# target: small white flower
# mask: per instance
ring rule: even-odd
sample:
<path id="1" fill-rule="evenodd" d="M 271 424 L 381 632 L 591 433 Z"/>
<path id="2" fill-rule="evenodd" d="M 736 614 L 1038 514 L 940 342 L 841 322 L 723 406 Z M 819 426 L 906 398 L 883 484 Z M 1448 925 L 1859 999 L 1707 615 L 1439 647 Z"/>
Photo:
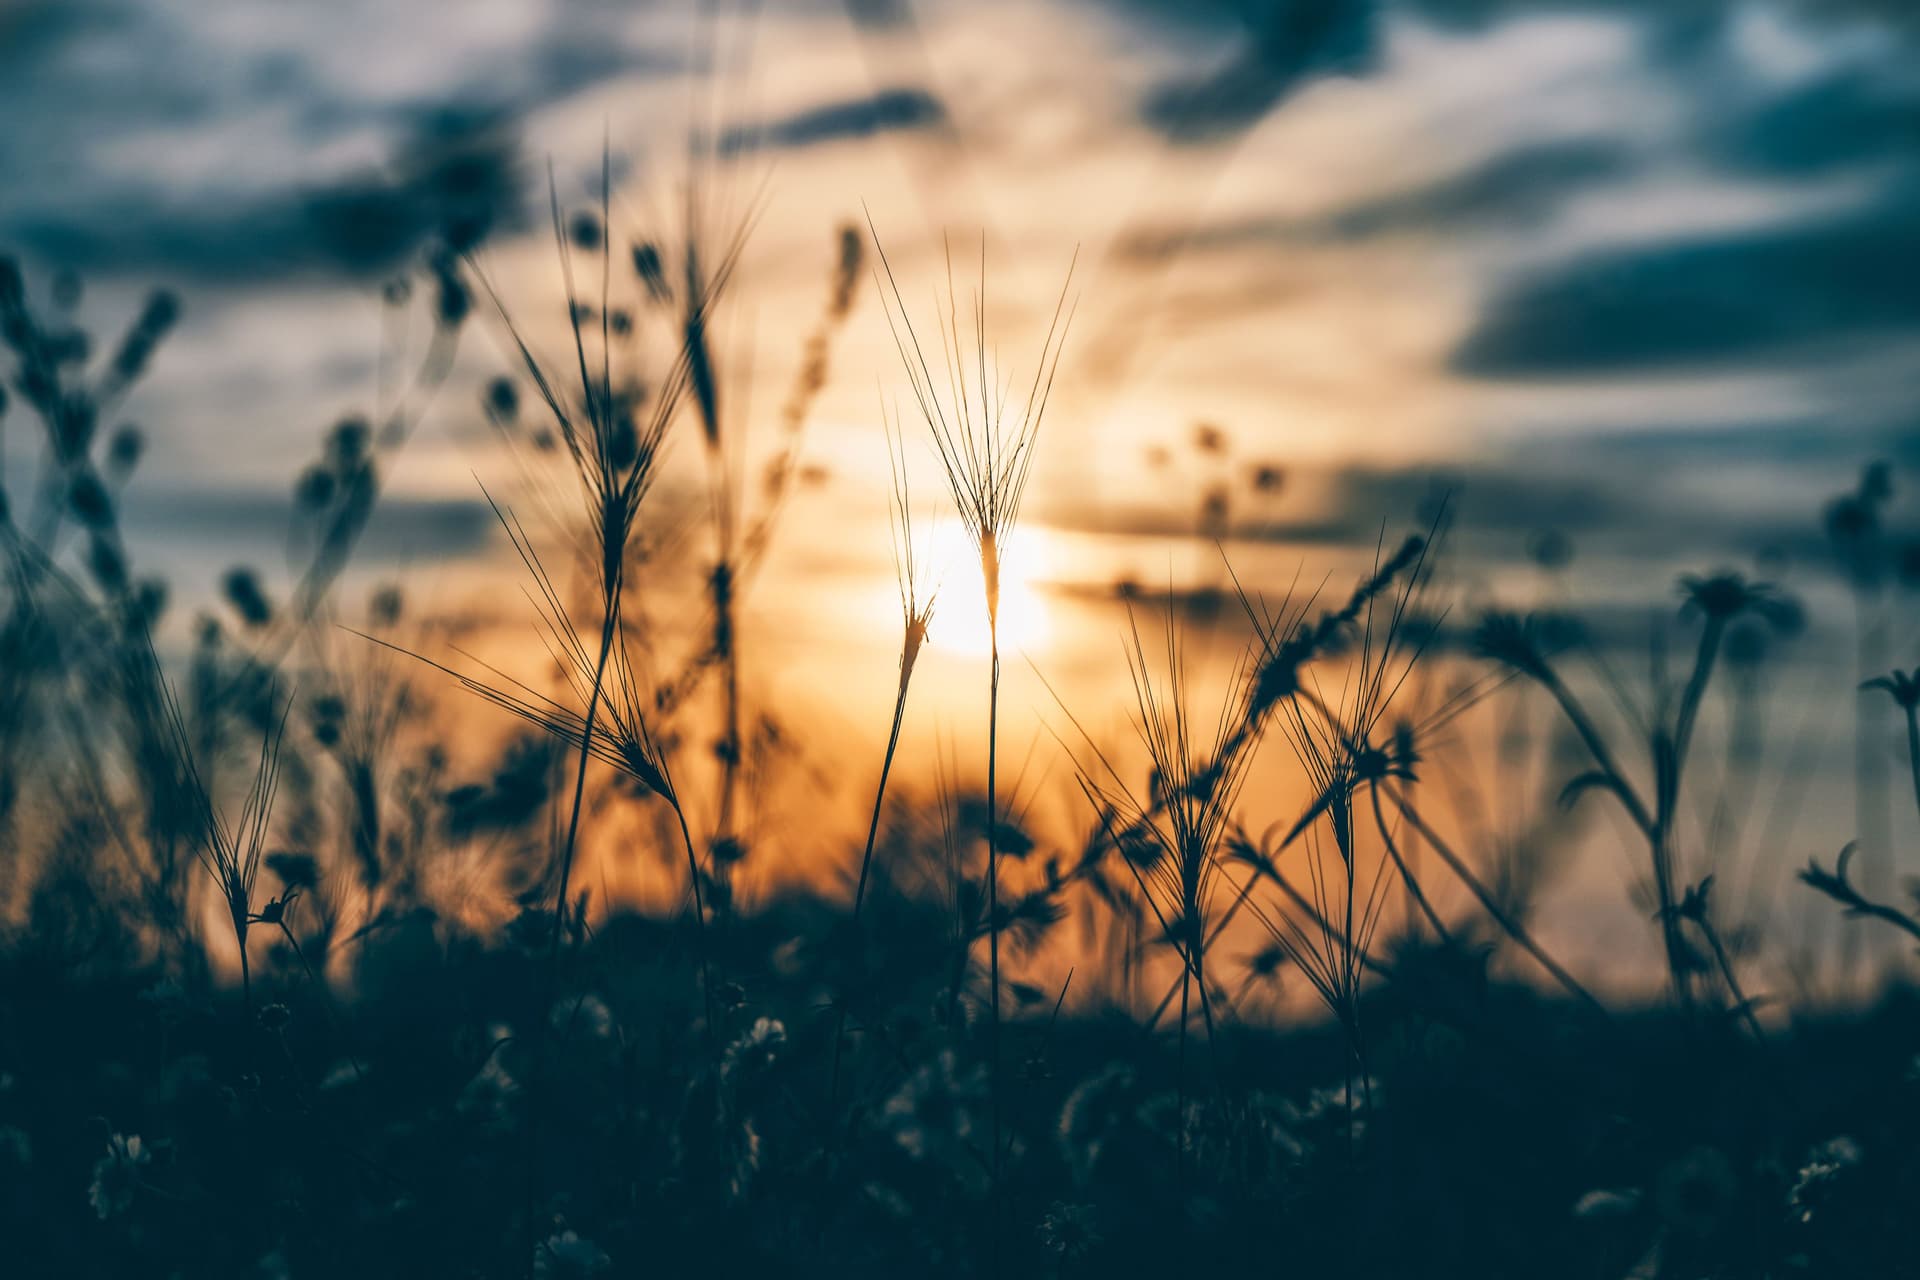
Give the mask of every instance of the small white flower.
<path id="1" fill-rule="evenodd" d="M 589 993 L 570 999 L 563 999 L 555 1003 L 550 1015 L 551 1022 L 556 1032 L 597 1040 L 606 1039 L 613 1034 L 615 1023 L 611 1010 L 599 996 Z"/>
<path id="2" fill-rule="evenodd" d="M 918 1160 L 945 1153 L 957 1143 L 964 1148 L 978 1128 L 973 1106 L 981 1098 L 984 1073 L 979 1067 L 962 1074 L 952 1050 L 944 1050 L 920 1067 L 885 1101 L 881 1117 L 902 1149 Z"/>
<path id="3" fill-rule="evenodd" d="M 607 1269 L 612 1260 L 593 1242 L 570 1229 L 549 1237 L 536 1248 L 534 1270 L 535 1276 L 555 1278 L 591 1276 Z"/>
<path id="4" fill-rule="evenodd" d="M 139 1181 L 138 1169 L 151 1161 L 151 1155 L 139 1135 L 124 1135 L 115 1133 L 110 1137 L 106 1155 L 96 1162 L 89 1190 L 89 1200 L 99 1218 L 104 1221 L 131 1207 Z"/>
<path id="5" fill-rule="evenodd" d="M 745 1033 L 729 1045 L 724 1054 L 721 1069 L 722 1077 L 731 1082 L 748 1073 L 757 1074 L 771 1067 L 785 1048 L 787 1035 L 784 1024 L 776 1019 L 762 1017 L 757 1019 Z"/>
<path id="6" fill-rule="evenodd" d="M 1848 1136 L 1842 1135 L 1809 1149 L 1804 1165 L 1798 1170 L 1795 1184 L 1789 1191 L 1788 1204 L 1795 1218 L 1802 1223 L 1811 1221 L 1818 1205 L 1822 1203 L 1847 1169 L 1861 1162 L 1863 1154 L 1858 1144 Z"/>
<path id="7" fill-rule="evenodd" d="M 497 1120 L 504 1114 L 507 1104 L 520 1090 L 520 1083 L 502 1062 L 502 1049 L 513 1033 L 510 1028 L 496 1024 L 490 1031 L 494 1047 L 480 1068 L 464 1088 L 456 1106 L 465 1113 L 482 1115 Z"/>

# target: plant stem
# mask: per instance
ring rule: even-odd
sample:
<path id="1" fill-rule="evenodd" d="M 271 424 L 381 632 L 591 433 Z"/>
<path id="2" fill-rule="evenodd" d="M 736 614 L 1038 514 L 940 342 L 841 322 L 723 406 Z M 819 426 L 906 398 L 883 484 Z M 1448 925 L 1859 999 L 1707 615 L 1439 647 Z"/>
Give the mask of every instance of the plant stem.
<path id="1" fill-rule="evenodd" d="M 1601 1014 L 1606 1015 L 1605 1007 L 1545 951 L 1534 940 L 1522 924 L 1503 908 L 1491 892 L 1402 796 L 1390 790 L 1388 794 L 1402 814 L 1481 903 L 1496 923 L 1570 993 Z"/>
<path id="2" fill-rule="evenodd" d="M 997 839 L 997 714 L 1000 661 L 997 638 L 997 610 L 990 610 L 990 647 L 991 651 L 986 833 L 988 856 L 988 919 L 990 962 L 990 1012 L 989 1045 L 991 1084 L 991 1169 L 993 1188 L 994 1217 L 992 1233 L 995 1269 L 998 1273 L 1001 1205 L 1001 1127 L 1002 1089 L 1000 1045 L 999 925 L 997 887 L 998 844 Z"/>
<path id="3" fill-rule="evenodd" d="M 717 1026 L 707 941 L 706 926 L 697 857 L 683 808 L 676 794 L 670 801 L 680 829 L 689 866 L 690 881 L 696 920 L 696 938 L 706 1024 L 706 1035 L 710 1049 L 717 1051 Z"/>
<path id="4" fill-rule="evenodd" d="M 247 946 L 246 928 L 240 927 L 236 932 L 243 983 L 243 1008 L 249 1016 L 252 1011 L 250 968 Z"/>
<path id="5" fill-rule="evenodd" d="M 1380 800 L 1379 786 L 1376 782 L 1369 787 L 1373 813 L 1387 851 L 1401 874 L 1403 882 L 1414 902 L 1419 906 L 1441 942 L 1450 945 L 1452 940 L 1440 917 L 1423 891 L 1398 846 L 1385 819 Z"/>
<path id="6" fill-rule="evenodd" d="M 1703 918 L 1695 921 L 1710 946 L 1727 987 L 1756 1041 L 1764 1043 L 1765 1035 L 1750 1002 L 1736 976 L 1727 953 L 1715 929 Z"/>
<path id="7" fill-rule="evenodd" d="M 567 834 L 563 848 L 553 933 L 550 945 L 548 985 L 550 998 L 556 985 L 560 946 L 563 934 L 570 882 L 583 806 L 585 780 L 591 753 L 592 735 L 603 692 L 605 674 L 617 629 L 621 592 L 617 576 L 606 593 L 602 633 L 590 696 L 583 720 L 579 758 Z"/>
<path id="8" fill-rule="evenodd" d="M 903 672 L 896 698 L 889 738 L 880 774 L 853 904 L 852 917 L 853 931 L 857 942 L 859 924 L 887 785 L 902 729 L 910 672 L 905 668 L 903 656 Z M 829 1098 L 829 1110 L 836 1108 L 842 1059 L 844 1030 L 847 1012 L 843 1001 L 837 1015 L 834 1053 Z"/>
<path id="9" fill-rule="evenodd" d="M 1187 1144 L 1185 1071 L 1190 992 L 1192 977 L 1191 965 L 1184 963 L 1181 984 L 1181 1010 L 1178 1033 L 1178 1046 L 1176 1068 L 1176 1084 L 1177 1106 L 1175 1122 L 1178 1134 L 1176 1185 L 1184 1192 L 1187 1156 Z"/>
<path id="10" fill-rule="evenodd" d="M 1910 764 L 1917 808 L 1920 808 L 1920 707 L 1908 706 L 1906 712 L 1907 739 Z"/>

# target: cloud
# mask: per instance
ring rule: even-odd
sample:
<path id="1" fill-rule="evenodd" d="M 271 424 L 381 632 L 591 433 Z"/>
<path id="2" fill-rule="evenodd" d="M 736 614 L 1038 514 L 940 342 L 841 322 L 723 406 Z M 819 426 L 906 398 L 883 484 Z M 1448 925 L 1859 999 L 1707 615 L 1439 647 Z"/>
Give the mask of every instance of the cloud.
<path id="1" fill-rule="evenodd" d="M 1902 182 L 1862 209 L 1833 218 L 1599 252 L 1547 270 L 1497 296 L 1452 356 L 1454 369 L 1474 376 L 1527 378 L 1712 369 L 1847 341 L 1920 337 L 1920 185 Z"/>
<path id="2" fill-rule="evenodd" d="M 728 153 L 768 148 L 798 149 L 830 142 L 871 137 L 880 133 L 930 128 L 944 124 L 948 117 L 941 103 L 930 94 L 915 88 L 891 88 L 863 97 L 816 106 L 761 125 L 736 127 L 723 137 L 720 149 Z"/>
<path id="3" fill-rule="evenodd" d="M 86 274 L 146 274 L 205 282 L 235 282 L 321 273 L 352 277 L 392 270 L 434 238 L 467 248 L 497 230 L 516 229 L 523 221 L 520 150 L 516 133 L 497 120 L 450 111 L 424 119 L 385 168 L 352 173 L 324 185 L 283 187 L 259 195 L 164 201 L 131 183 L 96 197 L 85 211 L 49 212 L 17 218 L 6 229 L 7 239 L 38 258 Z"/>
<path id="4" fill-rule="evenodd" d="M 643 47 L 614 7 L 569 6 L 565 14 L 516 0 L 477 5 L 456 15 L 346 1 L 325 22 L 295 8 L 258 22 L 233 23 L 223 11 L 151 0 L 64 0 L 26 5 L 0 18 L 0 169 L 10 174 L 11 194 L 0 214 L 0 246 L 94 274 L 136 273 L 184 282 L 265 283 L 295 275 L 363 276 L 392 268 L 431 236 L 453 229 L 468 238 L 518 224 L 519 124 L 527 115 L 619 75 L 656 75 L 680 65 Z M 408 54 L 424 35 L 434 37 L 438 58 Z"/>
<path id="5" fill-rule="evenodd" d="M 1379 35 L 1375 0 L 1274 0 L 1232 6 L 1199 6 L 1199 13 L 1219 22 L 1223 7 L 1239 18 L 1238 49 L 1221 65 L 1203 72 L 1172 77 L 1150 88 L 1140 105 L 1140 120 L 1174 143 L 1196 143 L 1238 132 L 1256 123 L 1306 81 L 1327 74 L 1358 74 L 1376 65 Z M 1184 6 L 1137 5 L 1162 22 L 1192 22 L 1195 15 L 1178 13 Z"/>
<path id="6" fill-rule="evenodd" d="M 1190 230 L 1150 229 L 1133 235 L 1121 247 L 1121 253 L 1136 259 L 1160 258 L 1176 251 L 1235 251 L 1250 247 L 1306 241 L 1355 242 L 1379 236 L 1408 233 L 1447 235 L 1530 228 L 1548 220 L 1570 198 L 1633 171 L 1632 153 L 1621 144 L 1599 139 L 1581 139 L 1532 145 L 1497 154 L 1442 178 L 1310 216 L 1279 215 L 1218 221 Z"/>
<path id="7" fill-rule="evenodd" d="M 1884 85 L 1855 69 L 1826 75 L 1778 96 L 1739 118 L 1722 122 L 1705 132 L 1701 147 L 1709 160 L 1736 172 L 1794 179 L 1808 179 L 1844 168 L 1890 161 L 1912 163 L 1920 154 L 1920 91 Z"/>

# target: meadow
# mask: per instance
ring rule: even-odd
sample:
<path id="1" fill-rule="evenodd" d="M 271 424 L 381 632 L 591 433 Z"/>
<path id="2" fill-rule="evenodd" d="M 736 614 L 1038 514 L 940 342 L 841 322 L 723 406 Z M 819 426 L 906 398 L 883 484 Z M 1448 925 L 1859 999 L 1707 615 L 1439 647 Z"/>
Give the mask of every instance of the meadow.
<path id="1" fill-rule="evenodd" d="M 1000 725 L 1002 578 L 1019 542 L 1032 469 L 1056 379 L 1072 376 L 1076 290 L 1068 264 L 1042 342 L 1004 354 L 992 330 L 985 248 L 952 243 L 939 279 L 901 279 L 871 224 L 835 229 L 797 378 L 748 465 L 716 331 L 748 230 L 668 244 L 624 236 L 611 207 L 550 210 L 565 315 L 526 315 L 497 297 L 477 251 L 487 229 L 451 218 L 386 298 L 432 327 L 395 409 L 333 425 L 289 488 L 286 575 L 235 559 L 214 610 L 178 617 L 121 516 L 149 441 L 122 413 L 182 307 L 164 292 L 97 346 L 78 278 L 0 262 L 5 431 L 34 441 L 38 468 L 5 476 L 0 641 L 0 1232 L 15 1276 L 1149 1275 L 1749 1277 L 1918 1275 L 1907 1225 L 1920 1185 L 1920 1023 L 1900 958 L 1920 935 L 1920 910 L 1894 887 L 1905 849 L 1817 848 L 1791 891 L 1830 927 L 1797 989 L 1778 979 L 1803 939 L 1761 936 L 1734 890 L 1734 823 L 1764 806 L 1705 753 L 1768 728 L 1739 714 L 1808 621 L 1800 601 L 1758 577 L 1714 566 L 1644 591 L 1662 602 L 1662 659 L 1642 678 L 1608 666 L 1578 603 L 1476 607 L 1448 585 L 1450 505 L 1388 512 L 1368 570 L 1273 597 L 1237 579 L 1205 594 L 1118 583 L 1112 603 L 1128 675 L 1094 708 L 1063 688 L 1053 710 L 1071 817 L 1042 822 Z M 900 600 L 890 719 L 834 770 L 859 780 L 861 831 L 824 880 L 767 876 L 792 847 L 760 803 L 799 772 L 795 747 L 739 675 L 743 601 L 806 474 L 804 429 L 851 307 L 883 309 L 900 359 L 882 408 Z M 521 481 L 487 496 L 510 590 L 534 606 L 514 664 L 450 617 L 417 616 L 405 583 L 365 586 L 349 572 L 393 461 L 426 413 L 484 421 Z M 1867 462 L 1857 489 L 1804 516 L 1863 614 L 1911 622 L 1917 546 L 1901 536 L 1892 469 Z M 1534 866 L 1592 854 L 1607 845 L 1646 923 L 1616 964 L 1657 977 L 1626 985 L 1571 959 L 1532 915 Z M 983 603 L 989 647 L 974 691 L 987 731 L 927 760 L 906 735 L 928 638 L 960 597 Z M 1504 740 L 1495 808 L 1549 794 L 1537 836 L 1495 856 L 1436 782 L 1468 719 L 1522 704 L 1533 714 Z M 1904 762 L 1920 806 L 1920 673 L 1886 669 L 1829 681 L 1862 710 L 1863 769 Z M 659 537 L 660 465 L 669 447 L 701 459 L 692 536 Z M 482 328 L 507 352 L 475 403 L 443 398 L 460 334 Z M 936 513 L 965 530 L 970 574 L 931 579 L 927 532 Z M 503 744 L 471 767 L 473 725 Z M 1094 726 L 1117 713 L 1134 733 L 1116 744 Z M 910 480 L 930 454 L 941 486 Z"/>

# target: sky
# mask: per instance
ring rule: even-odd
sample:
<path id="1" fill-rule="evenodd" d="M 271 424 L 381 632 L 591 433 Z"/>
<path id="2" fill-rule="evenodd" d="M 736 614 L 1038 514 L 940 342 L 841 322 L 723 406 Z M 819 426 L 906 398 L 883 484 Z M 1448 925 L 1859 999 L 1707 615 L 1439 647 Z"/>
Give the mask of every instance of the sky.
<path id="1" fill-rule="evenodd" d="M 1444 492 L 1457 520 L 1450 553 L 1466 601 L 1572 596 L 1629 634 L 1651 611 L 1671 612 L 1678 571 L 1760 566 L 1804 596 L 1815 622 L 1795 670 L 1809 706 L 1844 707 L 1852 686 L 1844 591 L 1821 535 L 1820 508 L 1875 458 L 1894 463 L 1897 520 L 1912 529 L 1920 421 L 1920 11 L 1898 0 L 857 0 L 709 7 L 682 0 L 261 3 L 255 0 L 0 0 L 0 250 L 22 258 L 38 288 L 62 268 L 86 282 L 84 317 L 111 329 L 155 286 L 177 292 L 185 317 L 129 408 L 151 440 L 127 515 L 184 600 L 200 599 L 241 551 L 282 581 L 289 487 L 332 421 L 387 406 L 425 346 L 425 290 L 406 308 L 381 302 L 451 212 L 476 226 L 476 260 L 536 345 L 565 351 L 548 189 L 566 217 L 595 206 L 606 155 L 617 235 L 671 231 L 696 181 L 704 231 L 752 226 L 717 336 L 750 463 L 780 441 L 779 412 L 826 300 L 841 225 L 878 235 L 913 313 L 931 318 L 951 254 L 964 296 L 984 277 L 997 355 L 1010 378 L 1028 373 L 1071 265 L 1072 328 L 1035 466 L 1016 646 L 1035 661 L 1010 675 L 1036 741 L 1060 727 L 1038 673 L 1093 688 L 1118 662 L 1113 583 L 1214 584 L 1222 557 L 1198 522 L 1208 493 L 1228 492 L 1228 554 L 1258 590 L 1365 568 L 1380 537 L 1421 522 Z M 877 285 L 863 277 L 806 428 L 808 481 L 783 517 L 779 549 L 750 603 L 766 682 L 807 688 L 891 661 L 883 418 L 906 394 Z M 485 383 L 512 366 L 502 324 L 483 309 L 464 331 L 452 374 L 397 457 L 361 561 L 444 603 L 497 574 L 503 546 L 475 478 L 511 477 L 479 405 Z M 980 622 L 951 582 L 943 619 L 953 682 L 977 665 Z M 672 454 L 660 501 L 668 512 L 698 507 L 700 451 L 689 441 Z M 848 721 L 880 725 L 891 687 L 880 682 L 833 705 Z M 925 510 L 943 494 L 918 443 L 910 466 Z M 16 426 L 4 438 L 10 476 L 31 463 L 30 439 Z M 942 560 L 965 561 L 952 530 L 933 531 Z"/>

